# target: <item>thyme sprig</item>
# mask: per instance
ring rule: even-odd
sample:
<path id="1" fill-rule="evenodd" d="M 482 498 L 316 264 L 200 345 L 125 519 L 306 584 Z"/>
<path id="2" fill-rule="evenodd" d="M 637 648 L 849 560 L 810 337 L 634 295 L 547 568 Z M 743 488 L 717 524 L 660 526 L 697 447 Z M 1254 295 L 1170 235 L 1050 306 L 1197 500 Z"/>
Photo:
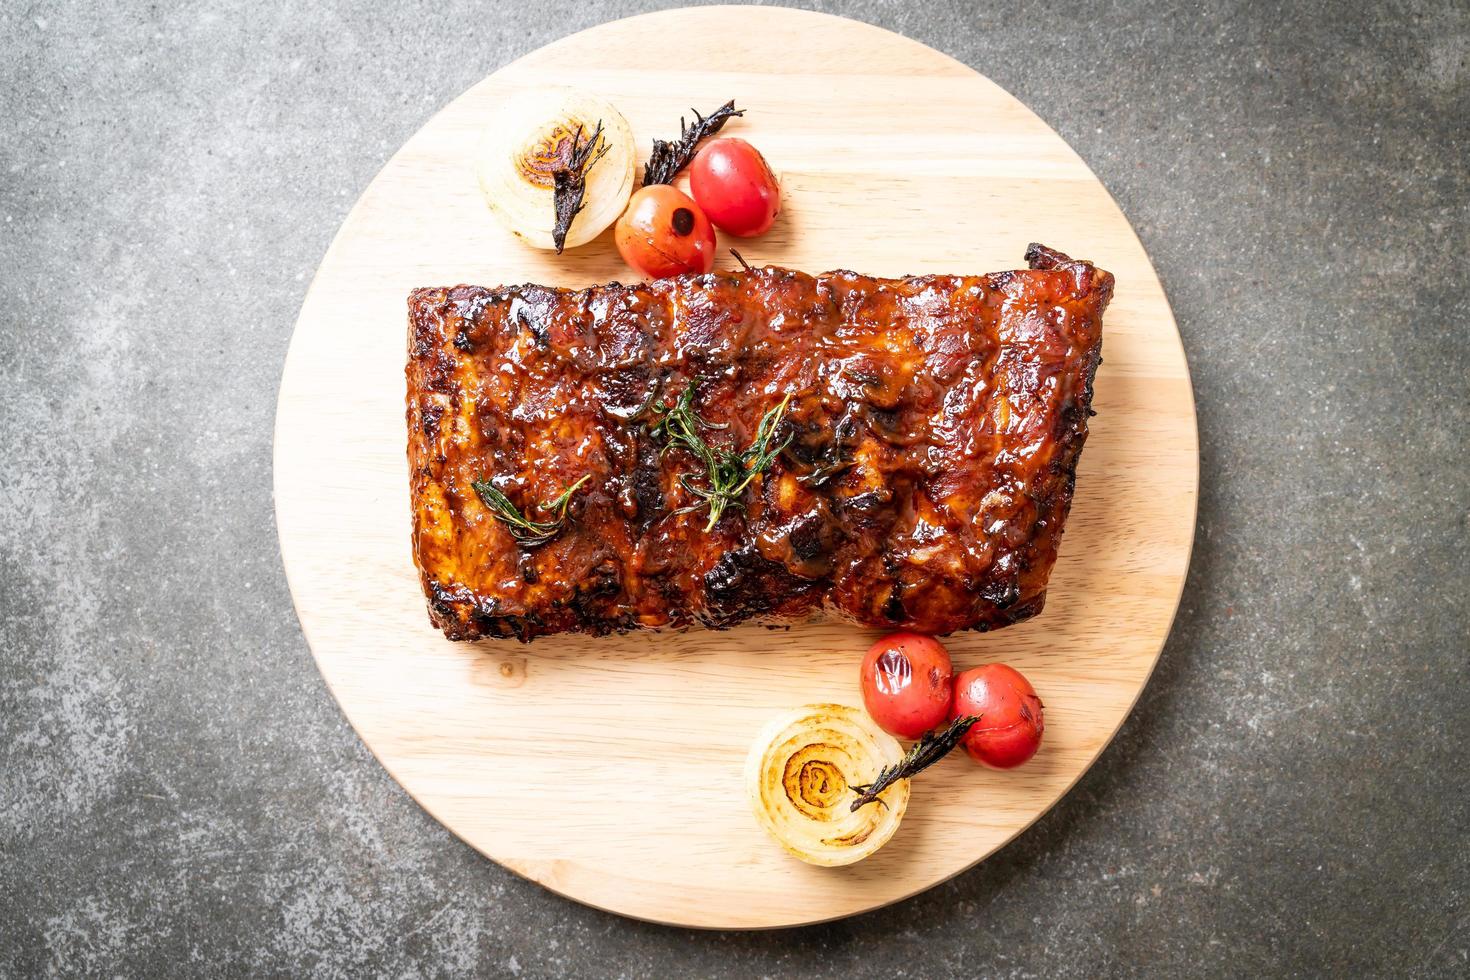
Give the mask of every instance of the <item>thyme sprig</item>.
<path id="1" fill-rule="evenodd" d="M 517 542 L 527 547 L 533 547 L 546 543 L 556 536 L 565 524 L 568 509 L 572 495 L 590 479 L 590 475 L 585 475 L 554 499 L 537 505 L 538 509 L 554 514 L 552 520 L 540 521 L 527 518 L 509 498 L 492 484 L 484 479 L 472 481 L 471 486 L 495 518 L 505 524 L 508 530 Z"/>
<path id="2" fill-rule="evenodd" d="M 672 184 L 678 173 L 692 161 L 698 144 L 701 140 L 718 132 L 731 117 L 743 115 L 744 110 L 736 110 L 732 99 L 706 117 L 691 108 L 696 122 L 691 126 L 681 117 L 681 137 L 675 141 L 653 140 L 653 149 L 645 169 L 643 185 Z"/>
<path id="3" fill-rule="evenodd" d="M 680 483 L 699 500 L 675 513 L 688 513 L 707 507 L 711 515 L 704 531 L 712 531 L 727 509 L 743 507 L 742 494 L 758 475 L 765 471 L 791 440 L 791 435 L 778 443 L 775 437 L 792 397 L 789 392 L 777 406 L 763 414 L 751 444 L 742 452 L 711 445 L 704 436 L 703 430 L 720 430 L 728 427 L 705 420 L 694 406 L 697 383 L 691 382 L 671 405 L 661 401 L 654 405 L 654 411 L 660 418 L 651 430 L 654 437 L 664 442 L 664 452 L 674 448 L 686 449 L 700 461 L 702 472 L 681 474 Z"/>
<path id="4" fill-rule="evenodd" d="M 880 799 L 880 794 L 899 779 L 909 779 L 940 760 L 957 746 L 972 726 L 980 720 L 980 715 L 958 717 L 948 726 L 937 734 L 933 732 L 925 733 L 898 765 L 884 767 L 873 783 L 852 786 L 859 795 L 849 809 L 854 812 L 866 805 L 877 801 L 886 807 L 887 803 Z"/>
<path id="5" fill-rule="evenodd" d="M 573 219 L 582 210 L 587 172 L 610 150 L 608 144 L 602 140 L 603 126 L 599 119 L 591 138 L 583 141 L 583 127 L 579 124 L 568 148 L 561 151 L 559 160 L 552 168 L 555 220 L 552 234 L 556 253 L 561 254 Z"/>

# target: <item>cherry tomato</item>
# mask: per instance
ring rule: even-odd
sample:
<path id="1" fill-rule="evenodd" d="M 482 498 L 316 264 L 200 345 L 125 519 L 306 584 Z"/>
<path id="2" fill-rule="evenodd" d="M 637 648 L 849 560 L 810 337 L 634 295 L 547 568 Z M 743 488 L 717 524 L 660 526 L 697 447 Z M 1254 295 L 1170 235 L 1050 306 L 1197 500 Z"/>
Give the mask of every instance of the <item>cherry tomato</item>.
<path id="1" fill-rule="evenodd" d="M 729 137 L 710 140 L 698 153 L 690 167 L 690 184 L 692 193 L 716 226 L 733 235 L 747 237 L 761 234 L 770 228 L 779 211 L 780 193 L 778 182 L 760 152 L 743 140 Z"/>
<path id="2" fill-rule="evenodd" d="M 965 671 L 956 677 L 953 716 L 980 715 L 980 720 L 966 734 L 961 744 L 975 762 L 995 769 L 1010 769 L 1025 763 L 1035 754 L 1041 743 L 1044 727 L 1042 703 L 1029 681 L 1015 669 L 1003 664 L 989 664 Z"/>
<path id="3" fill-rule="evenodd" d="M 944 646 L 931 637 L 900 631 L 884 637 L 871 647 L 864 658 L 861 670 L 861 686 L 864 703 L 871 717 L 884 730 L 898 737 L 913 741 L 948 718 L 953 693 L 951 660 Z"/>
<path id="4" fill-rule="evenodd" d="M 640 272 L 654 279 L 689 273 L 708 273 L 715 263 L 715 233 L 705 213 L 694 200 L 672 186 L 650 185 L 642 188 L 633 195 L 627 208 L 616 223 L 615 238 L 619 251 L 626 262 Z"/>

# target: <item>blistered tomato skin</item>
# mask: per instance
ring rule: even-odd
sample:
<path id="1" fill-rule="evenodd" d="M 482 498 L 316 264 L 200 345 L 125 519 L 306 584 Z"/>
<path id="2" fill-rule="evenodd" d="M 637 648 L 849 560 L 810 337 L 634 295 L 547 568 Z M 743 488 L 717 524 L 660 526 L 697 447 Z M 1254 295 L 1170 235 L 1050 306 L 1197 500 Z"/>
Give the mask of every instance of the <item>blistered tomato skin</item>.
<path id="1" fill-rule="evenodd" d="M 780 211 L 780 190 L 777 180 L 761 154 L 747 142 L 737 138 L 723 137 L 708 141 L 700 150 L 689 169 L 691 191 L 713 223 L 724 232 L 741 237 L 755 236 L 768 231 Z"/>
<path id="2" fill-rule="evenodd" d="M 1033 757 L 1039 748 L 1044 730 L 1043 705 L 1029 681 L 1015 669 L 1003 664 L 989 664 L 963 672 L 955 680 L 953 716 L 978 715 L 981 719 L 968 731 L 961 744 L 975 762 L 994 769 L 1011 769 L 1023 764 Z"/>
<path id="3" fill-rule="evenodd" d="M 688 273 L 702 274 L 711 271 L 714 265 L 716 244 L 714 229 L 705 213 L 695 201 L 670 185 L 649 185 L 635 192 L 615 228 L 615 241 L 624 261 L 643 275 L 657 279 Z"/>
<path id="4" fill-rule="evenodd" d="M 913 633 L 899 632 L 884 637 L 871 647 L 864 658 L 861 670 L 861 686 L 865 706 L 875 722 L 886 731 L 899 738 L 913 740 L 942 723 L 949 717 L 953 691 L 953 671 L 949 655 L 942 644 L 930 637 Z"/>

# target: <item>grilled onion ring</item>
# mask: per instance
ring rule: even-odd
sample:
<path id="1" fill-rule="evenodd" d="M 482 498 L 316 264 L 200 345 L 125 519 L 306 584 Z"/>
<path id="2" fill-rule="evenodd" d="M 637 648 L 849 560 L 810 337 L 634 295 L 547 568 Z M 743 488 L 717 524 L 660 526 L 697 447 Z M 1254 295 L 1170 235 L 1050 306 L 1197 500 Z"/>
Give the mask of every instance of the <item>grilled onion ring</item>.
<path id="1" fill-rule="evenodd" d="M 774 719 L 758 736 L 748 756 L 745 771 L 746 787 L 757 819 L 789 853 L 810 864 L 827 867 L 850 865 L 872 854 L 891 838 L 906 810 L 909 793 L 908 780 L 900 780 L 882 793 L 880 801 L 851 812 L 850 805 L 858 797 L 852 786 L 873 781 L 884 766 L 898 764 L 904 755 L 898 742 L 875 726 L 860 709 L 836 704 L 816 704 L 803 707 Z"/>
<path id="2" fill-rule="evenodd" d="M 552 249 L 555 219 L 553 170 L 580 138 L 591 139 L 599 124 L 603 127 L 599 142 L 608 149 L 604 157 L 587 169 L 582 210 L 572 219 L 564 247 L 572 248 L 590 241 L 613 223 L 625 208 L 632 192 L 636 152 L 632 131 L 625 117 L 604 98 L 577 90 L 551 87 L 510 97 L 497 104 L 487 121 L 476 159 L 476 171 L 483 196 L 491 211 L 510 231 L 535 248 Z"/>

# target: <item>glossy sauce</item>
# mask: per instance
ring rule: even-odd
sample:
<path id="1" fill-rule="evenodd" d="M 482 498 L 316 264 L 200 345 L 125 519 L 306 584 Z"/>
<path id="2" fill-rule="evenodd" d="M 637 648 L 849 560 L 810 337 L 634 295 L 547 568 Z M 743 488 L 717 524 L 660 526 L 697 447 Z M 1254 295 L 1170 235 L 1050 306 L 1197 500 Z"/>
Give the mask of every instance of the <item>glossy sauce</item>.
<path id="1" fill-rule="evenodd" d="M 932 633 L 1003 626 L 1039 612 L 1071 497 L 1076 463 L 1085 435 L 1111 275 L 1034 246 L 1029 270 L 975 277 L 933 276 L 884 281 L 841 271 L 816 277 L 775 267 L 573 291 L 538 287 L 419 289 L 409 299 L 408 423 L 415 552 L 433 620 L 453 639 L 612 631 L 802 619 L 819 610 L 867 625 Z M 708 511 L 678 513 L 696 502 L 679 477 L 702 474 L 692 453 L 663 448 L 651 435 L 657 398 L 669 402 L 693 382 L 701 417 L 724 428 L 703 433 L 711 443 L 743 450 L 765 412 L 793 395 L 779 434 L 788 448 L 707 534 Z M 564 530 L 534 549 L 519 545 L 471 489 L 471 480 L 488 478 L 528 516 L 587 473 L 592 479 L 574 496 Z"/>

